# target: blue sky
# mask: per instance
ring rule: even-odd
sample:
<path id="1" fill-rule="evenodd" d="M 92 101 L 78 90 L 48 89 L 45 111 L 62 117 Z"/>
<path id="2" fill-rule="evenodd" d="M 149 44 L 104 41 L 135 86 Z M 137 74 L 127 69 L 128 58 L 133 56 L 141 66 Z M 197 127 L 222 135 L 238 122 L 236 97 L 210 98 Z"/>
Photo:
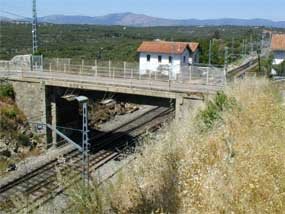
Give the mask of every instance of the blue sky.
<path id="1" fill-rule="evenodd" d="M 180 19 L 191 18 L 205 19 L 220 18 L 263 18 L 282 21 L 285 21 L 285 0 L 38 0 L 38 16 L 44 16 L 54 14 L 77 15 L 86 15 L 91 16 L 104 15 L 109 13 L 126 12 L 142 13 L 148 15 L 159 17 Z M 7 11 L 25 16 L 31 16 L 31 4 L 32 0 L 0 0 L 0 16 L 7 16 L 2 11 Z"/>

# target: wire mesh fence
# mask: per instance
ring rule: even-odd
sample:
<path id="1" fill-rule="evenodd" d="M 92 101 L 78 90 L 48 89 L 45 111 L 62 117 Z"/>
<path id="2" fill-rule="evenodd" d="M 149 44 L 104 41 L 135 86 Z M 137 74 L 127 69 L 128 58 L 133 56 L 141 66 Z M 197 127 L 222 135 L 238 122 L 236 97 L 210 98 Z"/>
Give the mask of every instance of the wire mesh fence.
<path id="1" fill-rule="evenodd" d="M 223 85 L 225 79 L 224 70 L 222 67 L 208 66 L 198 64 L 189 66 L 181 66 L 180 72 L 173 74 L 172 70 L 166 67 L 161 66 L 158 70 L 149 70 L 141 71 L 138 63 L 123 62 L 101 61 L 94 60 L 93 64 L 87 63 L 83 59 L 80 64 L 73 64 L 73 61 L 70 59 L 57 59 L 44 59 L 44 71 L 52 73 L 61 73 L 84 76 L 97 77 L 108 78 L 113 79 L 130 79 L 143 80 L 166 81 L 187 82 L 195 84 L 216 84 Z"/>
<path id="2" fill-rule="evenodd" d="M 0 63 L 0 71 L 4 72 L 11 71 L 19 71 L 17 72 L 24 71 L 29 71 L 31 70 L 31 66 L 29 63 L 29 65 L 17 62 L 18 61 L 7 61 L 1 60 Z"/>
<path id="3" fill-rule="evenodd" d="M 171 69 L 171 66 L 161 66 L 156 70 L 141 70 L 138 63 L 104 61 L 98 61 L 94 60 L 93 64 L 87 63 L 83 60 L 77 64 L 72 63 L 77 63 L 69 59 L 59 59 L 61 58 L 49 59 L 45 58 L 43 62 L 43 70 L 32 70 L 31 68 L 28 70 L 16 70 L 20 67 L 11 68 L 11 64 L 7 62 L 0 63 L 0 68 L 20 78 L 34 78 L 54 81 L 55 80 L 67 82 L 77 82 L 92 84 L 103 84 L 104 86 L 111 85 L 135 88 L 147 88 L 153 90 L 161 90 L 181 92 L 185 92 L 193 90 L 195 88 L 208 91 L 209 88 L 220 90 L 225 85 L 226 79 L 224 73 L 224 69 L 221 67 L 209 66 L 198 64 L 187 66 L 181 66 L 178 72 Z"/>

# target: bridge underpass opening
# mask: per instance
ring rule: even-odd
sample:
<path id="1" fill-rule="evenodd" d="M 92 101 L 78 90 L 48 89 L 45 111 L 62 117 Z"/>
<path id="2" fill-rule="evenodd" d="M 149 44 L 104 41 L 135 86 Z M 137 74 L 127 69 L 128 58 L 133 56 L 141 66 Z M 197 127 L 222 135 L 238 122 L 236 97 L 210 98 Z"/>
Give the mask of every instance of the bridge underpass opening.
<path id="1" fill-rule="evenodd" d="M 95 103 L 97 104 L 103 101 L 107 101 L 114 102 L 121 105 L 129 104 L 140 107 L 139 109 L 143 106 L 154 106 L 175 109 L 175 99 L 170 99 L 155 97 L 126 94 L 97 91 L 74 89 L 59 87 L 45 86 L 47 87 L 46 94 L 47 92 L 46 104 L 47 112 L 46 110 L 47 122 L 49 124 L 51 124 L 64 134 L 71 139 L 76 142 L 81 143 L 81 134 L 80 130 L 82 129 L 82 116 L 80 106 L 78 102 L 74 101 L 71 102 L 64 98 L 68 95 L 85 96 L 89 98 L 89 126 L 90 134 L 89 132 L 90 139 L 92 139 L 99 135 L 105 134 L 101 130 L 94 126 L 93 122 L 90 120 L 94 119 L 92 114 L 90 113 L 94 107 Z M 48 141 L 48 145 L 55 145 L 62 140 L 54 133 L 48 130 Z M 112 123 L 112 120 L 106 122 Z"/>
<path id="2" fill-rule="evenodd" d="M 79 109 L 79 104 L 76 102 L 70 102 L 62 98 L 66 92 L 63 88 L 53 87 L 47 87 L 46 92 L 46 120 L 48 124 L 50 124 L 68 137 L 71 138 L 79 138 L 81 133 L 78 131 L 72 131 L 71 129 L 81 129 L 81 125 L 80 121 L 81 121 Z M 47 141 L 48 147 L 52 146 L 59 145 L 62 140 L 55 133 L 48 129 L 47 132 Z M 69 128 L 69 129 L 64 129 L 64 127 Z"/>

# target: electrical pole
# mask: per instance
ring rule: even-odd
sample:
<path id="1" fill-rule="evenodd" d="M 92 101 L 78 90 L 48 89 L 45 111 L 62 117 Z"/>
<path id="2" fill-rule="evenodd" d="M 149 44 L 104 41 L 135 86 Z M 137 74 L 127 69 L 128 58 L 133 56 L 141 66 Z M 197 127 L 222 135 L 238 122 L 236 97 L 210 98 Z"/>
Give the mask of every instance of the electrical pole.
<path id="1" fill-rule="evenodd" d="M 253 38 L 251 33 L 250 37 L 250 41 L 251 49 L 251 55 L 253 52 L 254 47 L 253 44 Z"/>
<path id="2" fill-rule="evenodd" d="M 82 126 L 82 148 L 83 150 L 82 154 L 83 172 L 83 179 L 86 185 L 86 181 L 89 186 L 89 144 L 88 131 L 89 133 L 88 126 L 88 98 L 83 96 L 81 96 L 77 98 L 81 104 L 82 106 L 83 113 Z"/>
<path id="3" fill-rule="evenodd" d="M 225 73 L 227 73 L 228 67 L 228 49 L 230 48 L 226 47 L 225 47 L 224 62 L 224 67 Z"/>
<path id="4" fill-rule="evenodd" d="M 262 52 L 262 51 L 264 47 L 264 42 L 265 36 L 263 32 L 262 34 L 261 47 L 261 54 Z"/>
<path id="5" fill-rule="evenodd" d="M 247 40 L 246 38 L 244 45 L 244 54 L 247 55 L 247 43 L 248 45 Z"/>
<path id="6" fill-rule="evenodd" d="M 231 61 L 233 61 L 234 53 L 234 38 L 232 38 L 231 51 Z"/>
<path id="7" fill-rule="evenodd" d="M 210 40 L 209 47 L 209 52 L 208 57 L 209 55 L 208 63 L 209 67 L 211 65 L 212 51 L 212 40 Z"/>
<path id="8" fill-rule="evenodd" d="M 33 54 L 37 54 L 36 53 L 38 49 L 37 33 L 37 13 L 36 0 L 33 0 L 33 11 L 32 9 L 33 15 L 32 30 L 32 40 L 33 38 L 32 45 L 33 45 L 32 50 L 33 48 Z"/>
<path id="9" fill-rule="evenodd" d="M 175 45 L 173 39 L 174 38 L 171 38 L 172 46 L 171 55 L 172 59 L 171 64 L 171 71 L 170 75 L 168 72 L 169 80 L 173 80 L 172 79 L 174 76 L 174 62 L 175 54 L 174 56 L 175 49 Z M 192 66 L 193 64 L 193 58 L 192 60 Z M 169 82 L 170 84 L 170 81 Z"/>
<path id="10" fill-rule="evenodd" d="M 245 53 L 244 55 L 245 42 L 245 41 L 244 38 L 242 42 L 241 54 L 244 58 Z"/>

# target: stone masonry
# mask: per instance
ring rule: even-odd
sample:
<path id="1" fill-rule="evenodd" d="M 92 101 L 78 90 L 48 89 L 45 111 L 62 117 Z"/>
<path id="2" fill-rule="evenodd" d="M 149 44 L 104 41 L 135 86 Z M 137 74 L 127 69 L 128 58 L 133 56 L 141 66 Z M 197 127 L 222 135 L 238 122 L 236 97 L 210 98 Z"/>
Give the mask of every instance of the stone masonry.
<path id="1" fill-rule="evenodd" d="M 37 121 L 45 122 L 45 94 L 46 96 L 45 89 L 45 85 L 42 83 L 36 82 L 32 82 L 14 81 L 10 81 L 13 86 L 15 92 L 15 96 L 16 102 L 18 106 L 23 112 L 26 116 L 29 121 Z"/>

